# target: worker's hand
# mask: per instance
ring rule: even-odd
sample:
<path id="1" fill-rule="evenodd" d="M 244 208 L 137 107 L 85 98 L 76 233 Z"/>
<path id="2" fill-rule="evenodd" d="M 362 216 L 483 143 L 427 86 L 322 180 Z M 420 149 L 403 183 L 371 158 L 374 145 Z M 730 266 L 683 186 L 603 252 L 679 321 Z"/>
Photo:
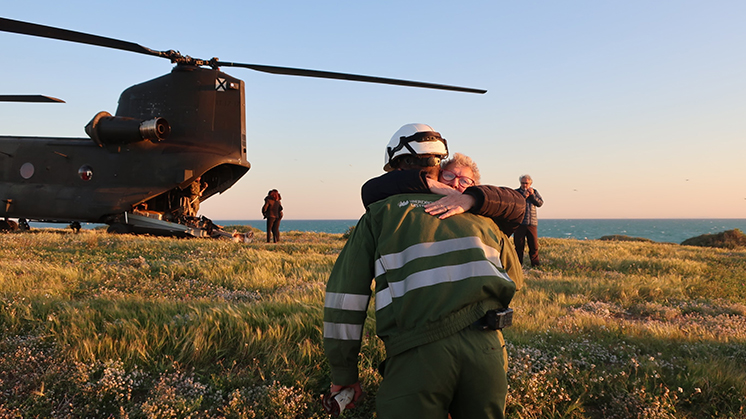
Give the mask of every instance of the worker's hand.
<path id="1" fill-rule="evenodd" d="M 359 381 L 351 385 L 341 386 L 343 385 L 336 385 L 332 383 L 330 390 L 332 397 L 340 392 L 346 388 L 352 388 L 354 391 L 353 400 L 344 408 L 346 409 L 355 408 L 355 402 L 359 400 L 363 395 L 363 391 Z"/>
<path id="2" fill-rule="evenodd" d="M 427 183 L 428 187 L 432 193 L 443 195 L 460 194 L 460 192 L 448 185 L 440 182 L 431 178 L 427 178 Z"/>
<path id="3" fill-rule="evenodd" d="M 465 212 L 472 208 L 476 202 L 474 196 L 458 193 L 447 195 L 440 199 L 425 206 L 425 210 L 428 214 L 438 216 L 440 219 L 444 219 L 454 215 L 460 214 Z"/>

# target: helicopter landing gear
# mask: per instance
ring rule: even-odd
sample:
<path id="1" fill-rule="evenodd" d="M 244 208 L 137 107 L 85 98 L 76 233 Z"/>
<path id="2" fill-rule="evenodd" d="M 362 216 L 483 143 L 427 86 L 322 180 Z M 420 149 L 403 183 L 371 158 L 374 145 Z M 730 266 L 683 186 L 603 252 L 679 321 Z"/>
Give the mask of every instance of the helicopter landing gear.
<path id="1" fill-rule="evenodd" d="M 20 228 L 18 222 L 11 220 L 6 217 L 6 218 L 0 220 L 0 231 L 4 232 L 9 231 L 16 231 Z"/>
<path id="2" fill-rule="evenodd" d="M 20 230 L 23 231 L 28 231 L 31 229 L 26 219 L 22 218 L 18 220 L 18 225 Z"/>
<path id="3" fill-rule="evenodd" d="M 6 232 L 7 231 L 12 231 L 13 229 L 11 223 L 7 220 L 0 220 L 0 231 Z"/>
<path id="4" fill-rule="evenodd" d="M 132 232 L 132 230 L 131 226 L 119 223 L 115 223 L 110 225 L 107 229 L 107 233 L 114 234 L 128 234 Z"/>
<path id="5" fill-rule="evenodd" d="M 73 231 L 74 233 L 78 234 L 81 228 L 81 224 L 77 221 L 73 221 L 69 226 Z"/>

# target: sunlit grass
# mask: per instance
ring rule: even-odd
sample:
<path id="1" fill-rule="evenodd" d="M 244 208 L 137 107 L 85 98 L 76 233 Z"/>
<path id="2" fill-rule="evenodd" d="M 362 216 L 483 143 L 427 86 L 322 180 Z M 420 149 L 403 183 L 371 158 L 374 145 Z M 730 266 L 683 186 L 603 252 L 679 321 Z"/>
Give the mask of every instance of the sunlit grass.
<path id="1" fill-rule="evenodd" d="M 321 329 L 325 282 L 344 242 L 335 234 L 289 232 L 283 235 L 284 243 L 274 244 L 109 235 L 99 231 L 66 232 L 38 231 L 0 236 L 0 417 L 231 417 L 322 418 L 318 397 L 329 385 L 328 368 L 323 355 Z M 631 417 L 670 418 L 746 417 L 746 252 L 654 243 L 541 239 L 543 268 L 526 270 L 526 287 L 514 298 L 515 324 L 505 331 L 510 357 L 508 415 L 520 418 L 626 418 Z M 384 356 L 383 344 L 375 337 L 374 312 L 369 311 L 360 365 L 362 381 L 370 397 L 345 417 L 373 418 L 375 395 L 380 379 L 375 369 Z"/>

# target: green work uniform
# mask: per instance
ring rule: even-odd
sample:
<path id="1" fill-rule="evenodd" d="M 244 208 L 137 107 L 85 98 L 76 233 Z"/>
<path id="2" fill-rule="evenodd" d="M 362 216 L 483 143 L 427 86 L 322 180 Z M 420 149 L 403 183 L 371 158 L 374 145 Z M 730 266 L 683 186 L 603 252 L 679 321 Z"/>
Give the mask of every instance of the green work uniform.
<path id="1" fill-rule="evenodd" d="M 458 333 L 432 343 L 414 348 L 386 360 L 384 377 L 397 379 L 384 379 L 376 396 L 377 411 L 379 418 L 438 418 L 446 419 L 450 411 L 452 419 L 493 418 L 504 418 L 505 402 L 507 394 L 507 355 L 501 331 L 484 331 L 467 328 Z"/>
<path id="2" fill-rule="evenodd" d="M 471 214 L 462 214 L 442 220 L 425 212 L 423 207 L 441 196 L 426 194 L 393 195 L 372 205 L 358 223 L 337 260 L 327 285 L 324 318 L 324 342 L 334 384 L 349 385 L 358 381 L 357 361 L 368 304 L 371 294 L 371 283 L 375 280 L 376 332 L 385 344 L 388 358 L 377 405 L 380 417 L 444 417 L 450 412 L 454 419 L 502 417 L 507 391 L 506 367 L 507 361 L 500 332 L 475 330 L 470 327 L 489 310 L 507 308 L 515 292 L 515 281 L 522 281 L 522 272 L 512 245 L 492 220 Z M 464 412 L 490 412 L 473 416 Z M 436 390 L 432 385 L 442 383 L 443 387 Z M 432 376 L 422 377 L 427 370 Z"/>

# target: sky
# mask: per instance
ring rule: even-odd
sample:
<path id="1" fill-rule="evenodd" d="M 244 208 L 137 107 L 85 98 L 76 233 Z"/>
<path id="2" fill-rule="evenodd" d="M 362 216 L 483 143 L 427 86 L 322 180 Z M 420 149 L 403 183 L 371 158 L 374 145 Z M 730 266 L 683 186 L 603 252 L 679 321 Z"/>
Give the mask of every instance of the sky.
<path id="1" fill-rule="evenodd" d="M 286 219 L 356 219 L 364 213 L 359 189 L 367 179 L 383 174 L 384 150 L 393 133 L 405 123 L 428 123 L 448 140 L 450 151 L 469 155 L 478 163 L 483 183 L 518 188 L 518 176 L 528 173 L 545 201 L 538 218 L 746 218 L 746 16 L 746 1 L 590 1 L 419 1 L 179 1 L 133 0 L 121 3 L 80 0 L 4 2 L 0 16 L 124 40 L 158 50 L 172 49 L 199 58 L 350 73 L 488 89 L 485 95 L 269 74 L 237 68 L 222 70 L 245 81 L 248 158 L 253 167 L 234 187 L 202 203 L 200 213 L 214 220 L 261 219 L 261 206 L 269 188 L 280 190 Z M 65 104 L 0 103 L 0 135 L 85 137 L 84 126 L 100 111 L 114 112 L 123 89 L 170 72 L 168 60 L 124 51 L 0 32 L 0 94 L 42 94 L 65 99 Z"/>

